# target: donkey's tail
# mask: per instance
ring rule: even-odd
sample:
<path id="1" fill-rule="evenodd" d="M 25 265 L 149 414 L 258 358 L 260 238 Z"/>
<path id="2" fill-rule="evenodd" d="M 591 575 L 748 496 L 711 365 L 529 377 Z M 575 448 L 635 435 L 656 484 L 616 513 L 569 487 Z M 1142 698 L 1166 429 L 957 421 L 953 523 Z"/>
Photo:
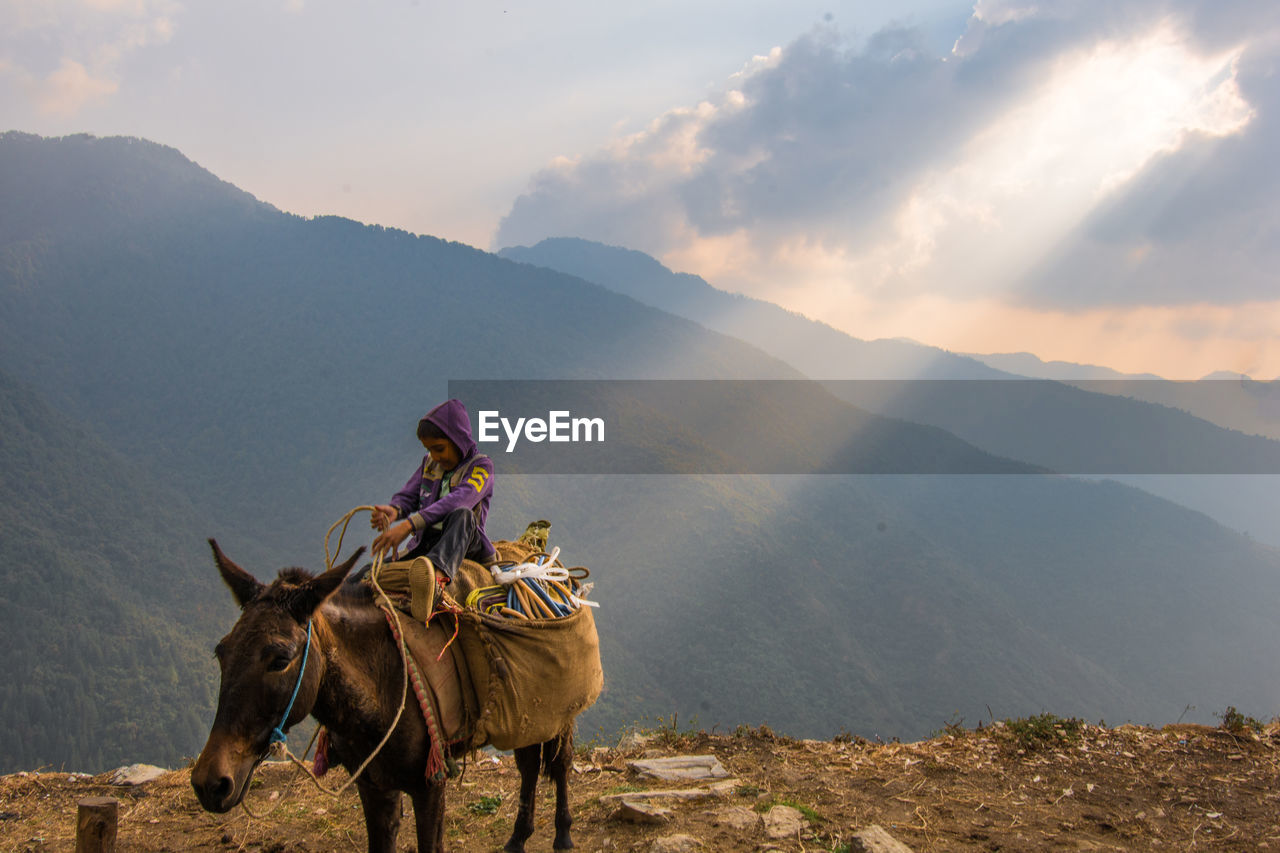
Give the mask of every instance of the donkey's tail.
<path id="1" fill-rule="evenodd" d="M 541 754 L 541 768 L 543 775 L 549 778 L 554 778 L 558 771 L 571 771 L 574 752 L 574 739 L 572 726 L 554 738 L 543 742 Z"/>

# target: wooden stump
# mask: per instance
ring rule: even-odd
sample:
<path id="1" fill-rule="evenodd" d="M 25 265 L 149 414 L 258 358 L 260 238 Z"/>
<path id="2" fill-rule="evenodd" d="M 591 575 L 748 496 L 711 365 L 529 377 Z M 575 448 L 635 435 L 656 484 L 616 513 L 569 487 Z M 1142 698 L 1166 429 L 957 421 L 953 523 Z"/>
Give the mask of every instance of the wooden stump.
<path id="1" fill-rule="evenodd" d="M 118 802 L 115 798 L 101 797 L 89 797 L 79 801 L 78 806 L 76 842 L 75 853 L 114 853 L 116 845 L 118 809 Z"/>

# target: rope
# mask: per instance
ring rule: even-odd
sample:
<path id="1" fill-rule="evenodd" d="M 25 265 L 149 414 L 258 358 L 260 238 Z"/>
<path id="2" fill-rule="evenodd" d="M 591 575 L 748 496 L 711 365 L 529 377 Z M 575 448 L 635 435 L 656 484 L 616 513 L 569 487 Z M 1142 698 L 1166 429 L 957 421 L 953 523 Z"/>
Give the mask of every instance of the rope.
<path id="1" fill-rule="evenodd" d="M 271 731 L 270 744 L 287 741 L 287 736 L 283 729 L 288 720 L 297 697 L 302 682 L 304 678 L 310 650 L 312 643 L 312 620 L 308 619 L 307 637 L 298 678 L 287 706 L 278 725 Z"/>
<path id="2" fill-rule="evenodd" d="M 406 662 L 402 669 L 403 673 L 402 695 L 399 707 L 383 738 L 346 782 L 335 790 L 327 788 L 304 762 L 292 753 L 284 739 L 276 740 L 274 735 L 280 731 L 284 721 L 273 732 L 273 738 L 269 751 L 279 758 L 286 758 L 300 768 L 321 792 L 336 799 L 352 785 L 384 747 L 398 724 L 406 706 L 409 686 L 408 650 L 403 639 L 403 632 L 398 611 L 389 597 L 378 583 L 377 578 L 383 564 L 383 554 L 374 555 L 369 577 L 376 592 L 386 603 L 395 620 L 403 658 Z M 328 529 L 325 536 L 325 549 L 326 569 L 332 568 L 334 562 L 329 546 L 330 537 L 334 530 L 341 525 L 336 554 L 340 553 L 343 539 L 351 519 L 357 512 L 374 510 L 374 506 L 364 505 L 351 510 Z M 251 817 L 256 817 L 242 798 L 241 805 Z M 310 622 L 308 628 L 308 649 L 310 644 Z M 294 699 L 299 691 L 295 684 Z M 303 670 L 306 663 L 304 651 Z M 288 709 L 292 710 L 292 698 Z"/>
<path id="3" fill-rule="evenodd" d="M 492 576 L 497 584 L 514 589 L 519 580 L 552 582 L 552 586 L 560 591 L 566 599 L 566 603 L 581 606 L 600 607 L 598 602 L 588 600 L 575 594 L 571 589 L 559 586 L 575 578 L 569 569 L 557 564 L 560 549 L 557 545 L 549 554 L 541 554 L 531 558 L 533 562 L 528 561 L 512 566 L 491 566 Z M 552 606 L 552 612 L 549 616 L 555 617 L 568 615 L 568 610 L 563 611 L 552 601 L 546 599 L 546 603 Z M 525 583 L 529 589 L 539 594 L 543 592 L 536 584 Z M 591 585 L 583 585 L 580 590 L 584 596 L 590 591 Z M 513 604 L 509 601 L 507 607 L 514 610 Z"/>

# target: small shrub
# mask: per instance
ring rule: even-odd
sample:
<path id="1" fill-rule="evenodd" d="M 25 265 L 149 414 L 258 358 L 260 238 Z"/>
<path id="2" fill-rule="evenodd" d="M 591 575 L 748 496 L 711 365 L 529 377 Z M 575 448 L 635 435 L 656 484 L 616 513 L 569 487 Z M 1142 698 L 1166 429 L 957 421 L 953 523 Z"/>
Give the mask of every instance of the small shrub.
<path id="1" fill-rule="evenodd" d="M 501 804 L 501 796 L 482 796 L 477 800 L 468 804 L 467 808 L 472 814 L 479 815 L 491 815 L 496 814 Z"/>
<path id="2" fill-rule="evenodd" d="M 627 793 L 634 793 L 646 790 L 645 788 L 636 785 L 623 783 L 612 787 L 605 792 L 607 795 Z"/>
<path id="3" fill-rule="evenodd" d="M 934 738 L 946 735 L 957 737 L 963 736 L 967 731 L 964 726 L 964 720 L 957 712 L 952 718 L 944 723 L 942 729 L 931 732 L 931 738 Z"/>
<path id="4" fill-rule="evenodd" d="M 1030 717 L 1004 721 L 1004 731 L 1017 747 L 1029 751 L 1044 747 L 1056 746 L 1073 742 L 1078 739 L 1083 725 L 1082 721 L 1076 718 L 1064 719 L 1052 714 L 1046 713 Z"/>
<path id="5" fill-rule="evenodd" d="M 813 808 L 809 806 L 793 800 L 785 799 L 779 801 L 778 805 L 784 805 L 792 807 L 801 813 L 808 820 L 812 823 L 823 822 L 825 819 Z"/>
<path id="6" fill-rule="evenodd" d="M 1231 733 L 1242 733 L 1249 731 L 1260 733 L 1264 726 L 1253 717 L 1243 715 L 1233 706 L 1228 706 L 1221 716 L 1221 728 Z"/>
<path id="7" fill-rule="evenodd" d="M 700 732 L 695 715 L 683 730 L 679 726 L 677 713 L 673 712 L 669 719 L 661 716 L 656 718 L 656 727 L 651 730 L 656 740 L 663 745 L 670 747 L 678 747 L 687 740 L 696 737 Z"/>

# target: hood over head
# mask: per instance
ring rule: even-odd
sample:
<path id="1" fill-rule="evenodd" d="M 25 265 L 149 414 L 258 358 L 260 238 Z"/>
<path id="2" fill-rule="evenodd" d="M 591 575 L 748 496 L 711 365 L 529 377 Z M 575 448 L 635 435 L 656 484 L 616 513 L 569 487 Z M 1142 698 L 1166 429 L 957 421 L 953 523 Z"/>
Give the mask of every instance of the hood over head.
<path id="1" fill-rule="evenodd" d="M 456 399 L 451 399 L 430 410 L 421 420 L 430 422 L 448 437 L 458 448 L 461 454 L 461 459 L 468 459 L 476 451 L 476 443 L 472 437 L 471 426 L 468 413 L 463 403 Z"/>

